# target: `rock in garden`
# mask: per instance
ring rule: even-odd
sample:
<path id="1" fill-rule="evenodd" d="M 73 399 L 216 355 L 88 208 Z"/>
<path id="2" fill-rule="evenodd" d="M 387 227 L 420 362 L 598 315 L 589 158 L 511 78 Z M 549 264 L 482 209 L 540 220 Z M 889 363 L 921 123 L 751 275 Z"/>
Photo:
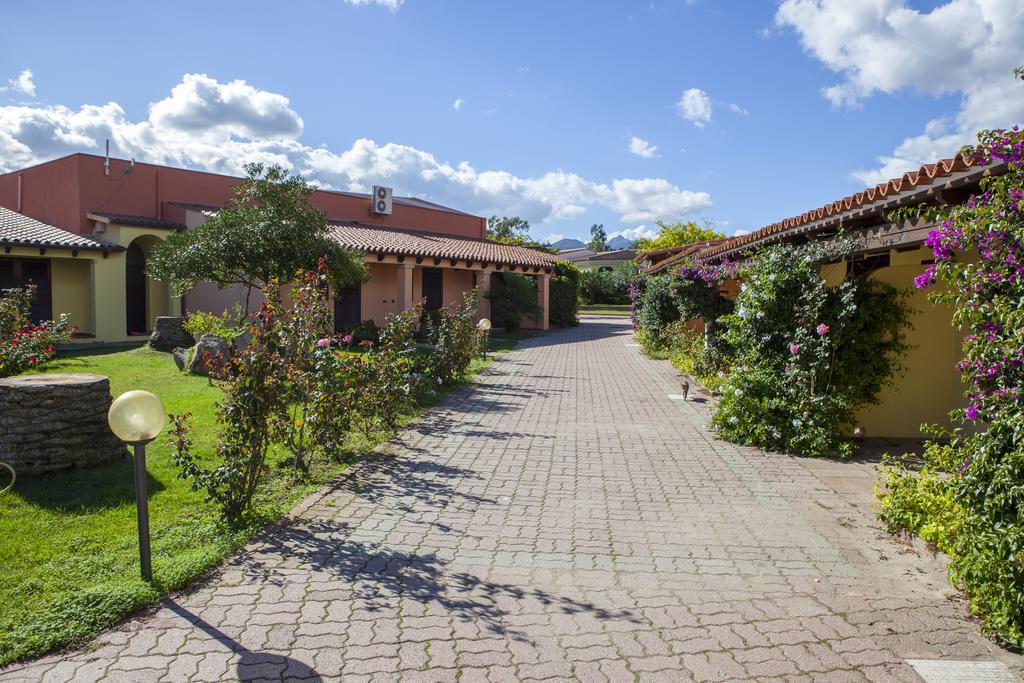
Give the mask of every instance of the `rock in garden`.
<path id="1" fill-rule="evenodd" d="M 210 368 L 206 361 L 208 353 L 213 362 L 225 363 L 231 359 L 232 353 L 230 347 L 222 337 L 212 334 L 205 334 L 197 341 L 191 361 L 188 366 L 189 373 L 208 377 L 210 373 Z"/>
<path id="2" fill-rule="evenodd" d="M 189 362 L 192 351 L 191 347 L 188 348 L 178 347 L 171 352 L 175 363 L 180 371 L 184 371 Z"/>
<path id="3" fill-rule="evenodd" d="M 185 317 L 160 316 L 155 319 L 154 328 L 148 343 L 154 350 L 169 352 L 178 347 L 191 347 L 196 341 L 183 328 Z"/>

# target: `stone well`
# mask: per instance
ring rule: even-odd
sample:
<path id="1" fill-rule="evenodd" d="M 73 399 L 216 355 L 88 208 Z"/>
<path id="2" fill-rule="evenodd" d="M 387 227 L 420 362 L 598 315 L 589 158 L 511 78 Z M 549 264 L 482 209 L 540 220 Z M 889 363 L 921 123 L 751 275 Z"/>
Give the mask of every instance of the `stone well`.
<path id="1" fill-rule="evenodd" d="M 13 466 L 19 475 L 36 474 L 79 467 L 87 467 L 109 462 L 125 455 L 125 448 L 108 428 L 107 413 L 111 400 L 108 378 L 100 375 L 80 373 L 55 373 L 53 374 L 25 375 L 0 379 L 0 460 Z"/>

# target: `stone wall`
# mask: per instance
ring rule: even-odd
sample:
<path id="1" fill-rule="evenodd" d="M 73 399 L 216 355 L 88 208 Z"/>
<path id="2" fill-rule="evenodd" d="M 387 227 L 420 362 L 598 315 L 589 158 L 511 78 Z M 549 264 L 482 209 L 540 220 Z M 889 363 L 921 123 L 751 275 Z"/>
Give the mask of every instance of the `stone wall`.
<path id="1" fill-rule="evenodd" d="M 111 400 L 108 378 L 100 375 L 79 373 L 26 375 L 0 379 L 0 459 L 14 467 L 18 475 L 35 474 L 101 464 L 126 456 L 125 446 L 112 434 L 107 423 L 107 413 Z"/>

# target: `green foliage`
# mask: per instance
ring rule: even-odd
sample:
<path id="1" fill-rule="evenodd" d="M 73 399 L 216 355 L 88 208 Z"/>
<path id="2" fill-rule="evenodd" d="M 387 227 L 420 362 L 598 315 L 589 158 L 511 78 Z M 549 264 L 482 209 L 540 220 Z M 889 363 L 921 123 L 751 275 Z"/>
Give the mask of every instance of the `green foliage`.
<path id="1" fill-rule="evenodd" d="M 604 271 L 588 270 L 582 271 L 580 281 L 580 297 L 584 303 L 589 305 L 596 304 L 622 305 L 630 303 L 628 286 L 630 282 L 638 277 L 637 267 L 631 261 L 617 265 L 610 271 Z"/>
<path id="2" fill-rule="evenodd" d="M 602 252 L 607 250 L 607 235 L 605 230 L 603 224 L 592 224 L 590 231 L 591 238 L 588 244 L 588 248 L 596 252 Z"/>
<path id="3" fill-rule="evenodd" d="M 412 406 L 418 379 L 415 373 L 415 337 L 422 315 L 422 304 L 414 308 L 397 314 L 389 314 L 381 330 L 379 344 L 366 343 L 368 350 L 365 363 L 357 366 L 363 373 L 352 377 L 352 381 L 361 389 L 357 402 L 356 421 L 365 435 L 381 429 L 392 430 L 397 426 L 399 417 Z"/>
<path id="4" fill-rule="evenodd" d="M 21 289 L 0 290 L 0 377 L 14 376 L 30 369 L 42 367 L 54 358 L 57 345 L 69 343 L 77 326 L 71 325 L 67 315 L 63 314 L 55 321 L 30 322 L 29 313 L 36 289 L 33 284 Z"/>
<path id="5" fill-rule="evenodd" d="M 266 470 L 266 459 L 274 439 L 278 419 L 287 411 L 286 359 L 279 321 L 282 315 L 275 292 L 268 292 L 260 311 L 253 315 L 249 330 L 251 341 L 226 364 L 211 363 L 218 384 L 224 393 L 217 406 L 216 464 L 208 467 L 193 449 L 189 412 L 172 416 L 175 460 L 181 470 L 180 476 L 191 481 L 194 490 L 205 489 L 208 499 L 217 504 L 226 520 L 237 526 L 243 523 L 249 514 Z M 277 288 L 273 279 L 268 287 Z"/>
<path id="6" fill-rule="evenodd" d="M 473 290 L 466 293 L 461 304 L 440 309 L 436 322 L 430 321 L 427 337 L 431 349 L 422 372 L 441 387 L 450 386 L 464 379 L 474 358 L 479 354 L 481 332 L 477 327 L 477 291 Z"/>
<path id="7" fill-rule="evenodd" d="M 702 226 L 692 221 L 667 224 L 661 221 L 656 221 L 656 225 L 660 228 L 659 234 L 653 238 L 638 238 L 634 248 L 640 251 L 648 251 L 657 249 L 682 246 L 688 244 L 721 238 L 725 236 L 716 231 L 710 223 L 706 223 Z"/>
<path id="8" fill-rule="evenodd" d="M 837 287 L 829 287 L 819 270 L 822 263 L 840 258 L 851 250 L 852 244 L 839 240 L 823 244 L 814 243 L 801 247 L 781 245 L 759 250 L 742 277 L 744 284 L 736 303 L 736 312 L 721 319 L 725 326 L 723 337 L 734 354 L 713 422 L 720 435 L 732 441 L 790 453 L 813 456 L 848 455 L 853 446 L 840 438 L 840 431 L 853 427 L 857 410 L 876 401 L 880 389 L 900 375 L 911 311 L 905 301 L 905 294 L 885 284 L 864 278 L 847 278 Z"/>
<path id="9" fill-rule="evenodd" d="M 582 274 L 578 267 L 567 261 L 557 261 L 550 281 L 549 298 L 549 322 L 554 325 L 569 326 L 576 326 L 579 322 L 577 317 Z"/>
<path id="10" fill-rule="evenodd" d="M 517 330 L 523 317 L 538 321 L 543 313 L 537 301 L 536 283 L 533 278 L 511 273 L 496 273 L 492 277 L 490 290 L 487 295 L 491 303 L 491 318 L 493 324 L 511 331 Z"/>
<path id="11" fill-rule="evenodd" d="M 673 294 L 671 276 L 665 275 L 658 275 L 644 279 L 642 291 L 636 303 L 637 308 L 636 317 L 638 330 L 646 330 L 649 334 L 659 335 L 670 324 L 680 319 L 681 315 L 678 305 Z"/>
<path id="12" fill-rule="evenodd" d="M 156 279 L 169 282 L 178 293 L 185 293 L 204 280 L 224 287 L 241 284 L 248 292 L 262 288 L 274 280 L 285 282 L 297 272 L 315 269 L 320 259 L 325 259 L 331 273 L 331 284 L 339 288 L 367 278 L 368 271 L 359 254 L 338 244 L 330 235 L 330 227 L 323 213 L 309 203 L 315 188 L 299 176 L 291 176 L 280 166 L 274 165 L 266 168 L 261 164 L 247 164 L 245 179 L 236 187 L 234 196 L 221 208 L 197 227 L 171 234 L 154 249 L 147 262 L 147 272 Z"/>
<path id="13" fill-rule="evenodd" d="M 487 221 L 487 238 L 500 243 L 524 246 L 534 243 L 529 233 L 530 227 L 528 221 L 517 216 L 500 218 L 493 214 Z"/>
<path id="14" fill-rule="evenodd" d="M 245 312 L 236 310 L 234 313 L 226 311 L 220 315 L 202 311 L 195 311 L 188 314 L 183 326 L 184 330 L 197 340 L 207 334 L 217 335 L 226 341 L 229 346 L 234 346 L 235 340 L 245 332 L 245 326 L 236 324 L 238 320 L 245 318 Z"/>
<path id="15" fill-rule="evenodd" d="M 1024 133 L 1016 129 L 980 132 L 978 146 L 965 150 L 981 164 L 1007 163 L 1006 173 L 981 180 L 981 190 L 962 205 L 927 208 L 922 213 L 937 224 L 924 243 L 932 249 L 935 261 L 914 281 L 920 288 L 933 287 L 930 299 L 953 306 L 953 326 L 964 333 L 961 369 L 968 408 L 951 412 L 954 431 L 937 435 L 949 439 L 947 446 L 938 441 L 929 444 L 925 468 L 918 473 L 898 462 L 881 471 L 886 487 L 879 491 L 884 518 L 935 543 L 950 555 L 950 579 L 966 592 L 972 610 L 984 619 L 985 628 L 1006 642 L 1024 648 L 1024 386 L 1024 212 Z"/>

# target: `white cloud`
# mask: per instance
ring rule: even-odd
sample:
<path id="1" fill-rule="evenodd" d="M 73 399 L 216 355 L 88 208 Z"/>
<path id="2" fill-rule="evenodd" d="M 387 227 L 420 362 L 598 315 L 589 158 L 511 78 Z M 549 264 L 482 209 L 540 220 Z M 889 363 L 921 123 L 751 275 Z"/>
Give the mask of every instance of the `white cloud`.
<path id="1" fill-rule="evenodd" d="M 379 5 L 387 8 L 393 12 L 397 11 L 401 7 L 405 0 L 345 0 L 348 4 L 356 6 L 371 5 Z"/>
<path id="2" fill-rule="evenodd" d="M 643 224 L 634 228 L 613 232 L 608 235 L 609 239 L 620 236 L 630 240 L 636 240 L 642 237 L 644 238 L 653 239 L 659 234 L 659 230 L 652 229 Z"/>
<path id="3" fill-rule="evenodd" d="M 727 103 L 728 108 L 735 113 L 742 115 L 748 115 L 749 111 L 737 104 L 733 103 Z"/>
<path id="4" fill-rule="evenodd" d="M 632 136 L 629 145 L 629 151 L 633 154 L 645 158 L 650 158 L 658 156 L 657 153 L 658 148 L 656 145 L 652 145 L 647 141 L 636 136 Z"/>
<path id="5" fill-rule="evenodd" d="M 29 69 L 24 69 L 17 77 L 9 80 L 7 86 L 0 86 L 0 92 L 11 91 L 20 92 L 34 98 L 36 94 L 36 87 L 33 80 L 33 72 Z"/>
<path id="6" fill-rule="evenodd" d="M 461 97 L 454 100 L 452 107 L 457 111 L 460 111 L 464 105 L 464 101 Z"/>
<path id="7" fill-rule="evenodd" d="M 954 115 L 926 122 L 922 133 L 905 139 L 891 154 L 879 157 L 879 168 L 856 171 L 853 175 L 866 184 L 875 184 L 925 163 L 953 155 L 962 144 L 971 142 L 978 129 L 1009 126 L 1024 119 L 1024 87 L 1010 75 L 1024 40 L 1024 14 L 1018 0 L 951 0 L 925 13 L 911 8 L 906 0 L 872 0 L 868 2 L 848 2 L 844 0 L 783 0 L 775 17 L 776 25 L 796 30 L 804 49 L 829 68 L 845 77 L 843 81 L 822 89 L 822 94 L 836 106 L 857 107 L 875 93 L 892 94 L 907 91 L 934 96 L 960 94 L 960 108 Z"/>
<path id="8" fill-rule="evenodd" d="M 154 163 L 191 167 L 238 175 L 246 162 L 257 161 L 280 164 L 331 189 L 364 191 L 376 183 L 392 185 L 398 193 L 420 196 L 483 215 L 519 215 L 533 223 L 573 218 L 594 207 L 612 211 L 624 222 L 676 220 L 712 207 L 708 193 L 685 190 L 662 178 L 616 179 L 600 183 L 560 169 L 532 177 L 521 177 L 504 170 L 478 170 L 465 160 L 454 165 L 410 146 L 358 138 L 348 149 L 313 148 L 301 142 L 302 120 L 283 95 L 260 90 L 240 80 L 224 84 L 204 75 L 186 75 L 165 99 L 151 105 L 146 119 L 132 122 L 117 102 L 71 108 L 62 105 L 16 106 L 0 107 L 0 173 L 79 151 L 101 152 L 104 139 L 111 139 L 115 153 Z"/>
<path id="9" fill-rule="evenodd" d="M 697 88 L 690 88 L 684 92 L 679 100 L 675 105 L 678 115 L 693 122 L 695 126 L 702 127 L 712 120 L 712 101 L 705 91 Z"/>
<path id="10" fill-rule="evenodd" d="M 551 233 L 540 242 L 547 244 L 552 244 L 561 240 L 565 238 L 565 235 L 560 233 Z"/>
<path id="11" fill-rule="evenodd" d="M 751 230 L 740 229 L 736 229 L 732 234 L 732 236 L 736 237 L 737 236 L 741 236 L 750 234 Z"/>

